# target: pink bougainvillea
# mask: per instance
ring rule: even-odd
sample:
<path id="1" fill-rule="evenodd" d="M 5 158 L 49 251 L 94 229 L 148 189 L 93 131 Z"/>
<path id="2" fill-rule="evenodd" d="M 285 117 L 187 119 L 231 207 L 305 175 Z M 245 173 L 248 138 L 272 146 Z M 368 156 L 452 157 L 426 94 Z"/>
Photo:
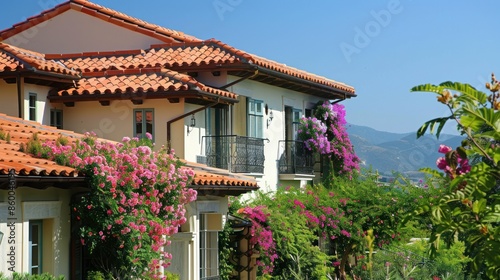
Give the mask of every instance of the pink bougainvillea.
<path id="1" fill-rule="evenodd" d="M 265 214 L 265 206 L 261 206 L 252 207 L 248 206 L 238 210 L 238 213 L 243 215 L 253 223 L 250 229 L 251 238 L 250 241 L 251 246 L 256 247 L 256 250 L 267 259 L 265 262 L 258 260 L 257 265 L 262 268 L 262 273 L 269 274 L 273 272 L 274 268 L 273 261 L 279 257 L 276 253 L 276 244 L 273 238 L 273 234 L 270 227 L 267 224 L 269 214 Z"/>
<path id="2" fill-rule="evenodd" d="M 327 100 L 315 109 L 315 117 L 301 118 L 298 132 L 298 138 L 303 141 L 307 149 L 312 152 L 318 153 L 322 155 L 327 155 L 332 161 L 335 174 L 342 174 L 350 176 L 354 171 L 359 170 L 359 159 L 356 155 L 346 130 L 345 110 L 343 105 L 337 104 L 330 104 Z"/>
<path id="3" fill-rule="evenodd" d="M 107 263 L 109 267 L 103 266 L 101 270 L 111 269 L 116 265 L 127 268 L 129 273 L 138 277 L 146 273 L 151 277 L 157 277 L 156 273 L 161 265 L 168 266 L 172 255 L 162 248 L 170 243 L 168 236 L 176 233 L 180 225 L 185 224 L 185 205 L 196 199 L 196 191 L 186 187 L 195 173 L 190 169 L 184 168 L 179 160 L 175 158 L 174 153 L 165 150 L 153 151 L 150 139 L 141 139 L 124 137 L 122 143 L 104 142 L 98 141 L 94 135 L 87 134 L 84 138 L 78 140 L 72 145 L 61 145 L 54 142 L 46 142 L 43 149 L 48 149 L 48 156 L 60 163 L 66 163 L 88 176 L 90 191 L 74 201 L 71 208 L 73 217 L 80 223 L 79 234 L 82 244 L 87 245 L 94 258 L 100 258 L 100 262 Z"/>

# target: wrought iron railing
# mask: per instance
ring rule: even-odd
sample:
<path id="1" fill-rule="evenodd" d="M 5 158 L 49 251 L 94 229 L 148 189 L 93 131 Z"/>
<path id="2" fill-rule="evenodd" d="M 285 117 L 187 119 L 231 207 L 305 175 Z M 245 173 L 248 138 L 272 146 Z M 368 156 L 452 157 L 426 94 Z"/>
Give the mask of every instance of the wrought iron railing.
<path id="1" fill-rule="evenodd" d="M 206 163 L 209 166 L 228 170 L 234 173 L 264 173 L 264 162 L 265 158 L 264 153 L 264 143 L 265 139 L 233 135 L 224 135 L 220 136 L 204 136 Z"/>
<path id="2" fill-rule="evenodd" d="M 279 174 L 313 174 L 315 161 L 314 157 L 312 152 L 307 149 L 302 141 L 284 140 L 280 140 L 279 143 L 278 155 L 279 169 Z"/>

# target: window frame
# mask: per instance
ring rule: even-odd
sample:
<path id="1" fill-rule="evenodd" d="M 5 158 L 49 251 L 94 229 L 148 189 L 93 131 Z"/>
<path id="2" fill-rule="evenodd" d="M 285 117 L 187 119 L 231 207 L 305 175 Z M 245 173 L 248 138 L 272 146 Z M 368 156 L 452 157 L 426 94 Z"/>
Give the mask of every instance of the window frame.
<path id="1" fill-rule="evenodd" d="M 55 128 L 62 129 L 63 127 L 63 110 L 57 109 L 51 109 L 50 112 L 50 126 L 57 127 Z"/>
<path id="2" fill-rule="evenodd" d="M 247 122 L 247 136 L 257 138 L 263 138 L 264 132 L 264 101 L 250 98 L 247 98 L 247 112 L 246 116 Z M 257 112 L 257 105 L 260 105 L 260 112 Z M 254 119 L 254 123 L 252 125 L 252 118 Z M 252 104 L 254 108 L 252 111 Z M 260 127 L 259 125 L 260 122 Z"/>
<path id="3" fill-rule="evenodd" d="M 292 109 L 292 126 L 294 138 L 294 140 L 297 140 L 298 138 L 298 128 L 299 128 L 302 111 L 301 109 L 293 108 Z"/>
<path id="4" fill-rule="evenodd" d="M 199 271 L 201 280 L 206 279 L 212 279 L 212 277 L 217 277 L 220 275 L 219 266 L 219 256 L 218 237 L 219 231 L 217 230 L 209 229 L 209 220 L 208 215 L 213 213 L 200 213 L 199 227 L 200 241 L 199 247 L 200 259 L 200 264 Z M 213 256 L 216 256 L 216 262 L 211 264 Z M 210 264 L 210 268 L 206 266 Z M 216 270 L 214 274 L 212 270 Z"/>
<path id="5" fill-rule="evenodd" d="M 151 132 L 153 142 L 154 142 L 155 136 L 155 122 L 154 109 L 152 108 L 142 108 L 140 109 L 134 109 L 133 112 L 133 133 L 134 137 L 138 137 L 137 127 L 138 121 L 137 123 L 136 116 L 137 112 L 141 112 L 143 117 L 142 118 L 141 122 L 142 128 L 146 127 L 146 132 L 148 132 L 147 129 L 147 120 L 145 117 L 147 112 L 151 112 L 152 113 L 152 117 Z M 146 137 L 145 133 L 140 132 L 141 136 L 140 138 L 144 138 Z"/>
<path id="6" fill-rule="evenodd" d="M 38 103 L 37 93 L 34 93 L 30 92 L 28 98 L 28 120 L 33 121 L 37 121 L 37 101 Z M 32 107 L 32 97 L 33 99 L 34 104 Z M 33 109 L 33 114 L 32 112 Z"/>
<path id="7" fill-rule="evenodd" d="M 29 223 L 29 260 L 28 267 L 30 275 L 34 275 L 33 270 L 35 267 L 38 271 L 34 273 L 39 275 L 43 273 L 43 220 L 30 220 Z M 38 247 L 37 258 L 38 256 L 38 265 L 33 267 L 33 247 Z M 37 236 L 38 240 L 38 243 L 34 245 L 32 241 L 33 237 L 33 226 L 38 226 L 38 232 Z"/>

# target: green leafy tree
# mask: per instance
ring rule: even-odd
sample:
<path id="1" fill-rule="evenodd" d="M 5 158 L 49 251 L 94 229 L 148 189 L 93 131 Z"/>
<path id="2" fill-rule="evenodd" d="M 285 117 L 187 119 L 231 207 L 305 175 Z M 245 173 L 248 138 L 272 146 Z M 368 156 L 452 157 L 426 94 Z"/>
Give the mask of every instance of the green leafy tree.
<path id="1" fill-rule="evenodd" d="M 444 191 L 444 195 L 417 210 L 417 214 L 430 216 L 433 224 L 431 239 L 433 255 L 438 249 L 442 239 L 447 245 L 461 240 L 465 245 L 465 254 L 473 260 L 468 270 L 472 274 L 477 274 L 486 279 L 496 279 L 500 273 L 500 230 L 500 195 L 498 191 L 500 175 L 499 163 L 500 157 L 500 106 L 498 93 L 500 85 L 493 74 L 492 81 L 485 86 L 492 92 L 487 94 L 467 84 L 452 82 L 447 82 L 437 85 L 426 84 L 413 87 L 411 91 L 426 92 L 432 92 L 436 94 L 439 102 L 443 103 L 449 110 L 449 116 L 432 119 L 424 124 L 417 132 L 417 137 L 424 135 L 426 131 L 435 132 L 438 137 L 446 122 L 451 121 L 455 122 L 460 133 L 465 137 L 461 146 L 453 149 L 441 145 L 440 151 L 445 155 L 436 162 L 443 173 L 428 168 L 424 170 L 432 175 L 440 183 Z M 470 158 L 480 159 L 470 164 Z"/>

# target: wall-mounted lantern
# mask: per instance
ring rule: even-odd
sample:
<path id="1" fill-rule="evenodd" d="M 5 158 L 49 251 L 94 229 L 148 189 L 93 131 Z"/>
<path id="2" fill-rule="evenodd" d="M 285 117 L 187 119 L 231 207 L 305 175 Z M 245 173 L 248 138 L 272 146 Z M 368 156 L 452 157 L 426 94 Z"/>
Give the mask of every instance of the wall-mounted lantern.
<path id="1" fill-rule="evenodd" d="M 196 120 L 194 114 L 193 114 L 190 120 L 190 124 L 187 128 L 187 134 L 189 135 L 190 133 L 196 125 Z"/>

